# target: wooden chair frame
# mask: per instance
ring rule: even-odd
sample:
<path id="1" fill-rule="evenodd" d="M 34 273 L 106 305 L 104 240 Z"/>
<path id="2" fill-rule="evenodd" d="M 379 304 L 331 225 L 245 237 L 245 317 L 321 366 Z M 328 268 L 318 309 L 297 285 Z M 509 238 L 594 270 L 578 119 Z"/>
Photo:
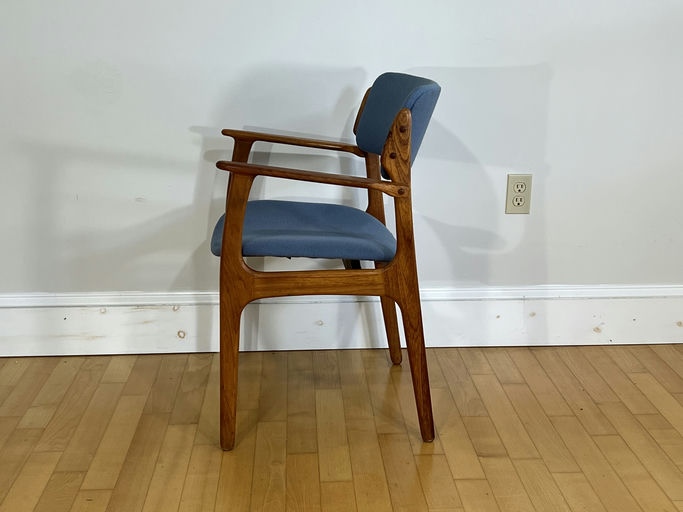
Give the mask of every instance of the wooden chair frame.
<path id="1" fill-rule="evenodd" d="M 411 114 L 409 109 L 403 109 L 396 115 L 381 155 L 370 154 L 351 144 L 324 141 L 228 129 L 222 130 L 222 134 L 234 138 L 235 144 L 231 161 L 218 161 L 217 168 L 231 172 L 228 185 L 220 267 L 220 440 L 223 450 L 232 450 L 235 442 L 240 318 L 243 308 L 251 301 L 262 298 L 297 295 L 371 295 L 380 296 L 392 363 L 401 364 L 401 353 L 395 302 L 401 309 L 421 434 L 425 442 L 434 440 L 434 431 L 418 284 L 414 242 L 410 179 L 411 163 Z M 345 269 L 279 272 L 263 272 L 252 269 L 245 263 L 242 253 L 242 228 L 250 190 L 255 176 L 267 176 L 368 189 L 368 213 L 385 224 L 383 193 L 393 197 L 395 206 L 397 247 L 394 259 L 389 263 L 375 262 L 375 269 L 361 269 L 358 262 L 344 261 Z M 246 163 L 255 141 L 262 141 L 345 152 L 365 158 L 367 178 L 251 164 Z M 354 128 L 354 134 L 368 94 L 368 89 L 361 105 Z M 391 180 L 381 180 L 380 161 Z"/>

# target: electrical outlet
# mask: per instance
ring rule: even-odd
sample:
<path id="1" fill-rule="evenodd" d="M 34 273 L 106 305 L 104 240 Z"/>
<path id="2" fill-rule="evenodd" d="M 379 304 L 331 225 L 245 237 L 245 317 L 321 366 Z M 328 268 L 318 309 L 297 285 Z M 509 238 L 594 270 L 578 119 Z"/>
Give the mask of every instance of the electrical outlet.
<path id="1" fill-rule="evenodd" d="M 507 181 L 506 207 L 505 214 L 529 214 L 530 210 L 532 174 L 508 174 Z"/>

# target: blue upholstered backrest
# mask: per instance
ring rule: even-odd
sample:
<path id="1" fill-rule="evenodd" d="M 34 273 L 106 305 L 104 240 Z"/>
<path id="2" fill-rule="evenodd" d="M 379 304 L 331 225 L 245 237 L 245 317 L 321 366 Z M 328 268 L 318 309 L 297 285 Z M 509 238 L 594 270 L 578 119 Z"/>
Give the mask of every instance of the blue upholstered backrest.
<path id="1" fill-rule="evenodd" d="M 412 123 L 411 142 L 411 163 L 413 162 L 419 149 L 441 90 L 439 85 L 433 81 L 425 78 L 404 74 L 391 72 L 380 75 L 372 85 L 357 127 L 356 140 L 358 147 L 367 152 L 380 155 L 395 117 L 401 109 L 406 108 L 411 110 Z"/>

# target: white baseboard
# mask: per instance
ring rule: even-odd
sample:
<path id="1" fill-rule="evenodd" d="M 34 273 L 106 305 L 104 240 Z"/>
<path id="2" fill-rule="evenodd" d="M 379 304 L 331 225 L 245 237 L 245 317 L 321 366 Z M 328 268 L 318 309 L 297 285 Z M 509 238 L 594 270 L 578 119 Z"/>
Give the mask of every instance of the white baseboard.
<path id="1" fill-rule="evenodd" d="M 427 346 L 518 346 L 659 343 L 683 343 L 683 286 L 656 286 L 544 286 L 504 288 L 424 289 L 421 294 Z M 0 295 L 0 356 L 149 353 L 170 352 L 209 352 L 218 350 L 218 294 L 213 292 L 148 293 L 127 292 L 96 294 L 30 294 Z M 324 296 L 269 299 L 248 305 L 242 317 L 241 346 L 242 350 L 283 350 L 384 347 L 386 343 L 379 303 L 376 298 Z"/>

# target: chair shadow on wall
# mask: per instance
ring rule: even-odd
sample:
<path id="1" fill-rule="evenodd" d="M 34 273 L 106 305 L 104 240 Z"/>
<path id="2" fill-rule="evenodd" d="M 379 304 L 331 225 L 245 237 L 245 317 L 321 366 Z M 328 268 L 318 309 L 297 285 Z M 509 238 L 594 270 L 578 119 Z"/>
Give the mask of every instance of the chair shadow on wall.
<path id="1" fill-rule="evenodd" d="M 522 281 L 511 285 L 521 286 L 546 282 L 547 266 L 545 252 L 545 216 L 544 187 L 551 172 L 546 160 L 548 130 L 549 100 L 552 71 L 547 64 L 523 66 L 452 68 L 426 67 L 412 68 L 407 72 L 431 77 L 442 84 L 444 92 L 433 124 L 421 150 L 422 162 L 416 170 L 415 179 L 419 181 L 422 167 L 429 173 L 428 165 L 432 164 L 442 172 L 461 176 L 450 191 L 451 202 L 463 216 L 477 211 L 476 227 L 449 218 L 437 209 L 431 214 L 436 201 L 422 200 L 439 194 L 439 184 L 452 177 L 445 174 L 425 178 L 416 185 L 415 209 L 419 210 L 416 241 L 420 261 L 420 234 L 440 250 L 430 250 L 441 259 L 431 261 L 433 266 L 450 270 L 453 281 L 480 286 L 501 286 L 500 279 L 511 276 L 500 275 L 500 268 L 509 269 L 509 262 L 520 262 L 525 251 L 532 254 L 531 261 L 525 261 L 517 269 Z M 534 174 L 530 215 L 504 215 L 506 176 L 510 173 Z M 499 312 L 494 305 L 479 318 L 468 317 L 467 322 L 476 326 L 481 338 L 473 340 L 464 339 L 455 326 L 451 332 L 457 338 L 450 341 L 462 345 L 488 343 L 504 346 L 509 341 L 501 337 L 496 324 Z M 546 317 L 537 305 L 531 306 L 524 302 L 519 313 L 524 317 L 513 319 L 513 323 L 525 323 L 530 313 L 526 308 L 534 306 L 532 333 L 526 332 L 528 341 L 547 342 Z M 453 319 L 440 318 L 440 323 L 453 323 Z M 457 187 L 458 182 L 465 183 L 465 187 Z M 448 121 L 448 128 L 441 120 Z"/>

